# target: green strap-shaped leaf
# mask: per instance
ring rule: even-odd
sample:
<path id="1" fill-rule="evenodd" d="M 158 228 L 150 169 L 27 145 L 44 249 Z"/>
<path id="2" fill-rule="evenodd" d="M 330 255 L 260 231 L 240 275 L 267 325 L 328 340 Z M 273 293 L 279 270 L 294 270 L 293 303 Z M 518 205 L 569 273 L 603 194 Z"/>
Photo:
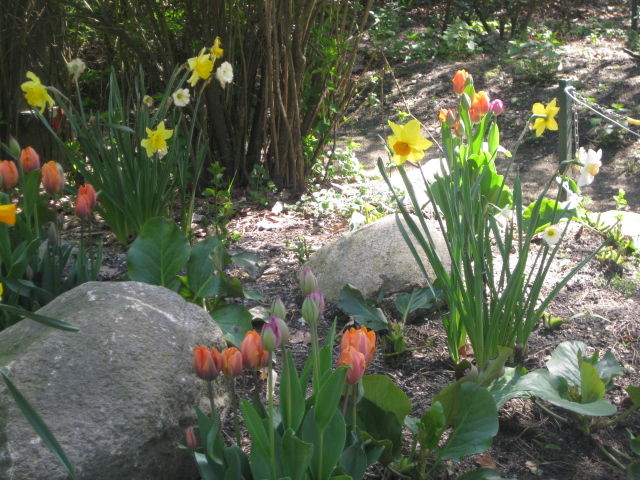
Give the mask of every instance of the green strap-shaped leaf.
<path id="1" fill-rule="evenodd" d="M 314 414 L 318 431 L 322 434 L 330 423 L 336 411 L 342 393 L 348 369 L 347 365 L 336 369 L 322 385 L 315 404 Z"/>
<path id="2" fill-rule="evenodd" d="M 305 480 L 308 467 L 310 465 L 314 449 L 314 445 L 303 441 L 295 436 L 293 430 L 287 429 L 282 439 L 282 457 L 284 470 L 285 474 L 292 480 Z"/>
<path id="3" fill-rule="evenodd" d="M 45 444 L 58 459 L 73 479 L 77 478 L 72 464 L 54 435 L 24 396 L 18 389 L 4 372 L 0 368 L 0 372 L 12 397 L 23 414 L 32 427 L 41 438 Z"/>
<path id="4" fill-rule="evenodd" d="M 252 439 L 252 445 L 259 449 L 261 455 L 266 459 L 270 458 L 270 444 L 262 420 L 252 405 L 247 400 L 242 399 L 240 405 L 243 417 L 243 419 Z"/>
<path id="5" fill-rule="evenodd" d="M 280 411 L 284 428 L 291 429 L 294 433 L 297 432 L 303 418 L 305 410 L 305 399 L 297 375 L 291 352 L 286 348 L 283 357 L 283 368 L 280 380 L 280 390 L 279 394 L 280 402 Z"/>
<path id="6" fill-rule="evenodd" d="M 14 307 L 2 304 L 0 304 L 0 309 L 18 315 L 24 316 L 49 327 L 72 332 L 77 332 L 81 329 L 75 326 L 54 318 L 38 314 Z"/>

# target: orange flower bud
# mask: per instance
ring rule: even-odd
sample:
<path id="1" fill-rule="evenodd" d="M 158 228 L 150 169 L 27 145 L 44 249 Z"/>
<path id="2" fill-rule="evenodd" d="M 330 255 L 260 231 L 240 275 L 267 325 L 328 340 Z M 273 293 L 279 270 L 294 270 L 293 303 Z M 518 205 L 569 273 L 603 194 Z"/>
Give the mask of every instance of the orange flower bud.
<path id="1" fill-rule="evenodd" d="M 43 165 L 41 173 L 42 177 L 42 184 L 45 190 L 50 196 L 54 196 L 63 190 L 65 182 L 64 177 L 64 173 L 61 166 L 57 163 L 53 161 L 49 161 Z"/>
<path id="2" fill-rule="evenodd" d="M 440 123 L 442 124 L 443 123 L 446 121 L 447 111 L 446 109 L 442 109 L 441 107 L 438 118 Z"/>
<path id="3" fill-rule="evenodd" d="M 198 447 L 198 443 L 197 439 L 193 430 L 191 427 L 187 429 L 186 434 L 186 445 L 188 449 L 194 450 Z"/>
<path id="4" fill-rule="evenodd" d="M 454 76 L 452 81 L 453 83 L 454 92 L 458 95 L 462 95 L 466 87 L 467 79 L 469 74 L 464 70 L 458 70 Z"/>
<path id="5" fill-rule="evenodd" d="M 232 378 L 239 376 L 242 372 L 243 366 L 243 361 L 241 352 L 235 347 L 231 347 L 224 350 L 221 355 L 222 357 L 222 371 L 225 376 Z"/>
<path id="6" fill-rule="evenodd" d="M 20 152 L 20 163 L 23 170 L 25 174 L 31 173 L 31 172 L 40 168 L 40 158 L 36 151 L 32 147 L 28 146 Z"/>
<path id="7" fill-rule="evenodd" d="M 75 210 L 75 214 L 78 218 L 83 219 L 88 217 L 91 209 L 90 206 L 90 202 L 86 194 L 79 194 L 76 199 Z"/>
<path id="8" fill-rule="evenodd" d="M 261 337 L 255 330 L 247 332 L 241 344 L 241 348 L 242 362 L 245 369 L 250 370 L 259 370 L 265 366 L 266 366 L 268 360 L 269 352 L 263 348 Z"/>
<path id="9" fill-rule="evenodd" d="M 479 123 L 482 119 L 490 110 L 490 102 L 488 94 L 484 90 L 476 93 L 473 97 L 471 107 L 469 111 L 470 118 L 473 123 Z"/>
<path id="10" fill-rule="evenodd" d="M 372 330 L 368 330 L 364 325 L 359 329 L 352 328 L 344 334 L 341 340 L 340 349 L 345 350 L 351 346 L 361 353 L 362 353 L 365 359 L 365 366 L 368 366 L 371 362 L 374 353 L 376 349 L 375 345 L 376 339 L 375 332 Z"/>
<path id="11" fill-rule="evenodd" d="M 89 205 L 90 209 L 94 208 L 97 202 L 97 194 L 95 190 L 92 185 L 88 183 L 79 187 L 78 191 L 78 195 L 86 195 L 89 201 Z"/>
<path id="12" fill-rule="evenodd" d="M 2 187 L 6 190 L 13 188 L 17 184 L 18 178 L 18 171 L 16 165 L 13 161 L 9 160 L 0 161 L 0 173 L 2 181 Z"/>
<path id="13" fill-rule="evenodd" d="M 211 352 L 205 346 L 196 346 L 194 349 L 194 356 L 193 363 L 195 371 L 199 378 L 207 381 L 211 381 L 218 377 L 220 370 L 216 366 Z"/>
<path id="14" fill-rule="evenodd" d="M 350 345 L 346 349 L 342 350 L 338 359 L 338 367 L 345 365 L 349 365 L 350 367 L 346 379 L 346 383 L 349 385 L 355 385 L 362 377 L 366 368 L 365 356 Z"/>

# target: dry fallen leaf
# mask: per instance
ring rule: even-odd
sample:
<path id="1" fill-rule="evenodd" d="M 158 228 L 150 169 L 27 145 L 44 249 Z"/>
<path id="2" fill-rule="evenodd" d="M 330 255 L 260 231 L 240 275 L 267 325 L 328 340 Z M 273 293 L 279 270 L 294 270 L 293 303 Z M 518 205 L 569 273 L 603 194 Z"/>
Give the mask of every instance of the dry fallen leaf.
<path id="1" fill-rule="evenodd" d="M 304 332 L 301 330 L 297 330 L 294 334 L 290 336 L 289 342 L 294 344 L 301 343 L 305 344 L 309 344 L 311 340 L 311 337 L 309 332 Z"/>
<path id="2" fill-rule="evenodd" d="M 532 461 L 530 460 L 525 462 L 525 466 L 531 471 L 531 473 L 538 475 L 542 475 L 543 471 L 539 468 L 539 466 L 538 462 Z"/>
<path id="3" fill-rule="evenodd" d="M 478 455 L 476 457 L 476 462 L 483 468 L 497 469 L 496 468 L 497 466 L 495 461 L 493 459 L 489 453 L 484 453 L 486 454 Z"/>

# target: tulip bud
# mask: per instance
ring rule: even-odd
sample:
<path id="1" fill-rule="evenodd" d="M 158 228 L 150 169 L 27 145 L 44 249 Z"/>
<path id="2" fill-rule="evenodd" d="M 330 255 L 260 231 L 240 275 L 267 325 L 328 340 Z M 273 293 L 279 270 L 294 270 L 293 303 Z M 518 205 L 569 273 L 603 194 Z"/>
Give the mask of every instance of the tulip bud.
<path id="1" fill-rule="evenodd" d="M 349 385 L 355 385 L 362 377 L 366 368 L 364 355 L 358 351 L 353 347 L 350 346 L 343 350 L 342 350 L 338 359 L 338 366 L 349 365 L 350 367 L 346 379 L 346 383 Z"/>
<path id="2" fill-rule="evenodd" d="M 9 147 L 14 156 L 17 157 L 21 154 L 21 150 L 20 146 L 18 142 L 13 136 L 9 136 Z"/>
<path id="3" fill-rule="evenodd" d="M 472 86 L 474 85 L 474 81 L 472 76 L 471 74 L 467 74 L 465 85 L 465 87 L 468 86 Z"/>
<path id="4" fill-rule="evenodd" d="M 281 319 L 286 319 L 286 309 L 280 297 L 276 296 L 273 301 L 271 305 L 269 313 L 270 317 L 277 317 Z"/>
<path id="5" fill-rule="evenodd" d="M 504 105 L 502 101 L 503 100 L 495 99 L 497 100 L 493 100 L 490 104 L 490 110 L 495 116 L 502 114 L 504 109 Z"/>
<path id="6" fill-rule="evenodd" d="M 97 194 L 94 189 L 92 185 L 88 183 L 79 187 L 78 191 L 78 195 L 86 195 L 89 202 L 89 208 L 92 209 L 94 208 L 97 202 Z"/>
<path id="7" fill-rule="evenodd" d="M 325 304 L 324 297 L 322 293 L 323 292 L 315 291 L 310 293 L 308 296 L 316 305 L 318 310 L 318 318 L 322 316 L 324 312 L 325 308 Z"/>
<path id="8" fill-rule="evenodd" d="M 305 321 L 310 325 L 315 325 L 319 317 L 319 313 L 318 306 L 310 296 L 307 296 L 303 302 L 301 310 L 302 315 Z"/>
<path id="9" fill-rule="evenodd" d="M 264 349 L 261 337 L 255 330 L 247 332 L 241 344 L 241 352 L 244 368 L 248 370 L 259 370 L 267 364 L 268 358 L 268 351 Z"/>
<path id="10" fill-rule="evenodd" d="M 32 147 L 28 146 L 20 152 L 20 163 L 23 170 L 25 174 L 28 174 L 35 170 L 40 169 L 40 158 L 36 151 Z"/>
<path id="11" fill-rule="evenodd" d="M 8 190 L 12 188 L 17 184 L 18 178 L 18 171 L 16 165 L 13 161 L 9 160 L 0 161 L 0 176 L 2 184 L 2 189 Z"/>
<path id="12" fill-rule="evenodd" d="M 88 217 L 91 209 L 90 206 L 90 202 L 87 196 L 83 194 L 79 194 L 76 199 L 75 210 L 75 214 L 79 219 L 84 219 Z"/>
<path id="13" fill-rule="evenodd" d="M 448 109 L 447 112 L 445 121 L 447 125 L 447 126 L 452 127 L 455 125 L 456 121 L 455 113 L 452 109 Z"/>
<path id="14" fill-rule="evenodd" d="M 464 70 L 458 70 L 454 76 L 452 81 L 453 83 L 454 92 L 458 95 L 462 95 L 463 94 L 467 84 L 467 80 L 469 77 L 468 73 Z"/>
<path id="15" fill-rule="evenodd" d="M 288 343 L 290 336 L 290 331 L 288 326 L 283 318 L 274 316 L 270 318 L 272 322 L 273 320 L 277 324 L 282 336 L 282 340 L 281 345 L 284 344 Z"/>
<path id="16" fill-rule="evenodd" d="M 52 197 L 59 193 L 63 190 L 65 182 L 64 177 L 64 172 L 61 166 L 57 163 L 53 161 L 48 161 L 42 168 L 41 174 L 42 176 L 42 184 L 46 192 Z"/>
<path id="17" fill-rule="evenodd" d="M 193 362 L 194 368 L 198 377 L 204 380 L 209 381 L 215 380 L 219 374 L 219 369 L 217 369 L 212 355 L 210 350 L 203 346 L 196 346 L 194 349 L 194 357 Z"/>
<path id="18" fill-rule="evenodd" d="M 188 449 L 195 450 L 198 446 L 198 442 L 194 432 L 192 428 L 191 427 L 186 430 L 186 445 Z"/>
<path id="19" fill-rule="evenodd" d="M 243 361 L 241 353 L 236 347 L 229 347 L 224 350 L 221 355 L 222 357 L 222 371 L 224 375 L 230 378 L 234 378 L 238 376 L 242 373 L 243 365 Z"/>
<path id="20" fill-rule="evenodd" d="M 468 94 L 464 93 L 463 93 L 460 98 L 460 108 L 466 111 L 471 107 L 471 100 Z"/>
<path id="21" fill-rule="evenodd" d="M 310 293 L 314 291 L 318 290 L 318 284 L 317 280 L 315 276 L 310 268 L 306 268 L 301 271 L 300 277 L 300 287 L 302 294 L 306 296 Z"/>
<path id="22" fill-rule="evenodd" d="M 463 122 L 461 121 L 457 121 L 454 126 L 454 132 L 456 136 L 456 137 L 460 138 L 464 136 L 465 132 L 465 126 Z"/>
<path id="23" fill-rule="evenodd" d="M 271 317 L 269 321 L 264 324 L 262 328 L 261 333 L 262 344 L 265 350 L 272 352 L 276 350 L 282 343 L 283 337 L 280 326 L 276 320 L 276 317 Z"/>
<path id="24" fill-rule="evenodd" d="M 48 239 L 47 241 L 49 246 L 57 245 L 58 239 L 57 229 L 55 224 L 53 221 L 50 225 L 48 232 Z"/>

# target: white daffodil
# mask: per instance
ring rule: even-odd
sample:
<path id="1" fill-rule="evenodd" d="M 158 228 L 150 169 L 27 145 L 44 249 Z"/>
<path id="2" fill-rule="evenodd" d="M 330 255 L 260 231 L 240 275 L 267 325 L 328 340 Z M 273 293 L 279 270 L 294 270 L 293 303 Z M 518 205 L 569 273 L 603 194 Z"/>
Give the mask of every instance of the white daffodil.
<path id="1" fill-rule="evenodd" d="M 500 229 L 505 229 L 507 226 L 513 215 L 513 211 L 510 204 L 501 209 L 496 216 L 495 214 L 495 219 Z"/>
<path id="2" fill-rule="evenodd" d="M 153 98 L 151 96 L 147 95 L 145 95 L 142 100 L 142 103 L 146 105 L 148 107 L 152 107 L 154 102 Z"/>
<path id="3" fill-rule="evenodd" d="M 177 89 L 172 95 L 174 102 L 177 107 L 183 107 L 189 104 L 190 100 L 190 93 L 188 89 L 185 88 L 181 89 Z"/>
<path id="4" fill-rule="evenodd" d="M 78 79 L 86 69 L 86 65 L 81 59 L 77 58 L 66 64 L 69 72 L 69 73 L 75 77 L 75 79 Z"/>
<path id="5" fill-rule="evenodd" d="M 578 155 L 578 159 L 583 165 L 580 171 L 580 176 L 577 182 L 578 187 L 586 186 L 592 183 L 599 170 L 602 165 L 601 159 L 602 155 L 602 151 L 601 149 L 596 152 L 591 149 L 589 149 L 587 153 L 584 148 L 580 148 Z"/>
<path id="6" fill-rule="evenodd" d="M 561 204 L 561 209 L 573 210 L 577 208 L 582 201 L 583 197 L 574 192 L 568 191 L 567 196 L 567 200 Z"/>
<path id="7" fill-rule="evenodd" d="M 220 83 L 223 89 L 227 83 L 231 83 L 233 80 L 233 72 L 232 67 L 230 63 L 225 61 L 220 65 L 216 71 L 216 77 Z"/>
<path id="8" fill-rule="evenodd" d="M 546 242 L 548 246 L 553 246 L 557 244 L 560 240 L 561 236 L 561 230 L 559 224 L 555 224 L 549 226 L 545 228 L 541 235 L 542 239 Z"/>

